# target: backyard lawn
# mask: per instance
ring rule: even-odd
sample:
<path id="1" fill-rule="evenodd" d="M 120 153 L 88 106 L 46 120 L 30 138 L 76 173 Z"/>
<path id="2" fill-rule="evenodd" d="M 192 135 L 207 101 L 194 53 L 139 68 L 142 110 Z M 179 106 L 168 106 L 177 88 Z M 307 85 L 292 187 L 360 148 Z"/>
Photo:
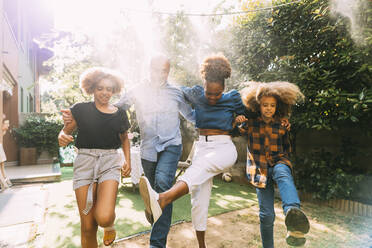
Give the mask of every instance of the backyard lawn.
<path id="1" fill-rule="evenodd" d="M 227 183 L 215 178 L 209 212 L 210 218 L 208 224 L 207 238 L 209 246 L 213 248 L 232 247 L 261 247 L 259 231 L 258 205 L 254 189 L 246 185 L 240 185 L 236 183 Z M 306 247 L 322 248 L 327 247 L 372 247 L 372 218 L 354 216 L 340 212 L 328 207 L 320 207 L 311 203 L 304 203 L 303 207 L 311 222 L 311 227 Z M 63 181 L 47 185 L 49 190 L 48 209 L 46 217 L 45 236 L 46 243 L 44 247 L 79 247 L 80 239 L 80 224 L 74 194 L 72 190 L 71 168 L 62 168 L 63 174 Z M 116 213 L 117 215 L 115 224 L 118 232 L 117 237 L 118 241 L 113 247 L 148 247 L 148 235 L 146 231 L 150 229 L 143 212 L 144 206 L 137 189 L 134 193 L 130 185 L 120 187 L 117 203 Z M 172 248 L 191 247 L 197 247 L 190 222 L 190 197 L 186 196 L 174 202 L 173 223 L 177 223 L 171 229 L 168 241 L 168 247 Z M 277 247 L 286 247 L 284 219 L 279 200 L 276 204 L 275 241 Z M 145 233 L 130 239 L 124 238 L 141 232 Z M 103 239 L 101 228 L 99 234 L 99 240 Z"/>

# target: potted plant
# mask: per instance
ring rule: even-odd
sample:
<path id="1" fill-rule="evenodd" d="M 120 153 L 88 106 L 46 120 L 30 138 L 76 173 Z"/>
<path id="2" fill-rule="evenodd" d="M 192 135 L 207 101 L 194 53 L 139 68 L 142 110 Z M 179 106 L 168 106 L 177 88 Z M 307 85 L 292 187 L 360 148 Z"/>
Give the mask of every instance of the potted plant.
<path id="1" fill-rule="evenodd" d="M 61 121 L 57 120 L 56 116 L 34 115 L 30 115 L 19 128 L 14 128 L 13 133 L 20 149 L 20 165 L 29 165 L 36 164 L 38 158 L 43 151 L 46 151 L 49 155 L 53 157 L 58 155 L 58 141 L 57 139 L 59 131 L 62 129 L 63 125 Z"/>

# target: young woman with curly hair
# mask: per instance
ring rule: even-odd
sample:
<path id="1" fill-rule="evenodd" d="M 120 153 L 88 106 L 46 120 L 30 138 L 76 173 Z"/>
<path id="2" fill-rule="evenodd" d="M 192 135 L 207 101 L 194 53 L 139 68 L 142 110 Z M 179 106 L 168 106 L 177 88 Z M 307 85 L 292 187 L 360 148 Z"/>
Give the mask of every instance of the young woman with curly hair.
<path id="1" fill-rule="evenodd" d="M 232 90 L 228 92 L 224 92 L 225 86 L 225 79 L 229 78 L 231 73 L 231 69 L 229 61 L 222 55 L 215 55 L 206 58 L 202 64 L 200 72 L 204 83 L 203 87 L 198 85 L 191 88 L 187 87 L 182 87 L 185 98 L 191 103 L 194 108 L 196 123 L 196 127 L 199 131 L 199 139 L 196 143 L 195 152 L 193 159 L 192 164 L 180 178 L 172 188 L 165 192 L 158 194 L 151 187 L 149 182 L 146 177 L 141 177 L 140 184 L 140 192 L 146 207 L 146 211 L 150 212 L 153 216 L 154 222 L 156 222 L 165 206 L 182 196 L 191 193 L 192 215 L 192 222 L 195 229 L 198 242 L 200 248 L 206 247 L 205 240 L 205 234 L 207 223 L 209 203 L 214 176 L 233 166 L 237 158 L 237 152 L 229 134 L 233 127 L 233 122 L 236 115 L 242 115 L 245 109 L 238 91 Z"/>
<path id="2" fill-rule="evenodd" d="M 104 227 L 104 233 L 103 242 L 106 246 L 111 244 L 115 240 L 116 232 L 114 227 L 115 213 L 115 206 L 118 187 L 120 180 L 120 170 L 124 176 L 129 175 L 131 170 L 130 157 L 130 146 L 127 131 L 130 127 L 126 112 L 110 104 L 111 97 L 121 91 L 123 84 L 121 77 L 116 72 L 103 68 L 91 68 L 84 72 L 80 79 L 80 85 L 83 91 L 94 96 L 94 102 L 89 102 L 77 103 L 71 107 L 72 121 L 66 124 L 61 131 L 58 138 L 60 146 L 65 146 L 74 140 L 71 134 L 77 128 L 77 136 L 75 144 L 78 149 L 78 154 L 74 162 L 73 188 L 74 188 L 81 221 L 81 244 L 83 248 L 87 247 L 91 248 L 98 247 L 96 235 L 98 226 Z M 123 150 L 126 162 L 122 165 L 118 149 L 120 146 Z"/>
<path id="3" fill-rule="evenodd" d="M 285 222 L 288 234 L 286 240 L 289 245 L 294 246 L 301 246 L 305 244 L 306 240 L 304 236 L 309 230 L 309 222 L 306 216 L 300 209 L 300 201 L 293 181 L 292 172 L 292 165 L 289 159 L 289 154 L 291 150 L 288 131 L 281 124 L 281 118 L 288 117 L 291 111 L 291 107 L 304 98 L 299 88 L 294 84 L 286 82 L 258 83 L 256 82 L 251 82 L 248 87 L 242 90 L 242 100 L 248 110 L 256 112 L 260 115 L 256 118 L 248 119 L 242 116 L 237 117 L 235 121 L 245 124 L 240 130 L 242 134 L 246 135 L 248 139 L 248 145 L 246 175 L 249 181 L 256 189 L 259 205 L 260 227 L 262 242 L 264 248 L 274 248 L 273 227 L 275 218 L 274 205 L 274 182 L 278 187 L 282 201 L 282 205 L 285 215 Z"/>

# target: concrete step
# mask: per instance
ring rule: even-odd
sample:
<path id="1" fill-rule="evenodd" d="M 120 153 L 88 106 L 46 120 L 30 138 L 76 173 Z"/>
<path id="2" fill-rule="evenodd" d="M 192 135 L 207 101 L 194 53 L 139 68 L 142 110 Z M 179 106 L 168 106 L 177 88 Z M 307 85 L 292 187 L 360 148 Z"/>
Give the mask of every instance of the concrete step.
<path id="1" fill-rule="evenodd" d="M 6 173 L 9 178 L 13 184 L 23 183 L 50 182 L 54 182 L 59 181 L 61 176 L 61 172 L 59 163 L 43 164 L 19 166 L 6 166 Z"/>

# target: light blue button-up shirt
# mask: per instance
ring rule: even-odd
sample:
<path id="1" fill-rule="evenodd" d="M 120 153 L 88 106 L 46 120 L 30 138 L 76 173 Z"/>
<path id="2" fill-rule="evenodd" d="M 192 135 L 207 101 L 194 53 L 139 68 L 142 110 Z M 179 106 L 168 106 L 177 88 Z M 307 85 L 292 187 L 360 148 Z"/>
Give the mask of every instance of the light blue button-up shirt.
<path id="1" fill-rule="evenodd" d="M 174 145 L 178 145 L 182 144 L 182 139 L 180 131 L 180 125 L 179 112 L 190 122 L 195 123 L 195 114 L 191 107 L 186 101 L 182 92 L 179 88 L 168 83 L 160 86 L 154 86 L 148 82 L 144 82 L 136 85 L 126 93 L 122 95 L 121 99 L 115 105 L 126 110 L 133 105 L 136 111 L 137 121 L 138 121 L 141 135 L 141 158 L 155 162 L 157 161 L 157 153 L 163 151 L 167 146 Z"/>

